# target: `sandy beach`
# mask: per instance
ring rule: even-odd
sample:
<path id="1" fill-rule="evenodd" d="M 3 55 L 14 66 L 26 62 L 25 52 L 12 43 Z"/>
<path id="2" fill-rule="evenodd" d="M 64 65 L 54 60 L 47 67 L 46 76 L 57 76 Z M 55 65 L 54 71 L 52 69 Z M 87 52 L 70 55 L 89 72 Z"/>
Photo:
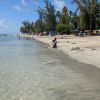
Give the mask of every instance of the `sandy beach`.
<path id="1" fill-rule="evenodd" d="M 48 48 L 48 44 L 44 44 L 47 42 L 41 43 L 34 39 L 29 39 L 29 37 L 34 38 L 30 36 L 25 38 L 22 38 L 21 36 L 20 40 L 14 36 L 9 36 L 5 37 L 1 37 L 0 48 L 0 58 L 1 56 L 0 63 L 0 100 L 100 100 L 100 69 L 92 65 L 86 64 L 73 59 L 65 54 L 64 52 L 60 51 L 61 46 L 65 46 L 67 45 L 61 45 L 67 42 L 64 41 L 67 39 L 58 39 L 58 48 L 59 50 L 50 48 Z M 50 41 L 47 43 L 51 43 L 52 37 L 33 37 L 38 39 L 40 39 L 44 41 Z M 64 36 L 64 38 L 72 38 L 72 36 L 70 37 L 71 36 L 68 37 Z M 68 43 L 71 44 L 73 43 Z"/>
<path id="2" fill-rule="evenodd" d="M 100 54 L 99 56 L 100 52 L 100 37 L 98 36 L 94 36 L 80 37 L 76 37 L 72 35 L 68 36 L 63 36 L 63 39 L 58 38 L 57 40 L 58 44 L 57 43 L 58 47 L 57 49 L 62 51 L 69 55 L 71 57 L 81 62 L 88 63 L 86 64 L 91 64 L 97 66 L 99 69 L 100 67 L 100 60 L 99 62 L 100 58 Z M 46 43 L 50 44 L 53 38 L 54 37 L 42 36 L 34 36 L 35 39 L 44 43 Z"/>
<path id="3" fill-rule="evenodd" d="M 66 35 L 64 36 L 57 36 L 58 40 L 57 38 L 57 47 L 58 45 L 57 49 L 60 50 L 64 52 L 72 58 L 84 63 L 95 65 L 96 67 L 100 68 L 100 60 L 99 62 L 100 56 L 99 57 L 100 51 L 100 37 L 98 36 L 94 36 L 80 37 L 76 37 L 72 35 Z M 25 35 L 25 37 L 32 37 L 37 40 L 44 43 L 47 43 L 48 45 L 49 46 L 51 42 L 54 37 L 46 36 L 29 36 Z"/>

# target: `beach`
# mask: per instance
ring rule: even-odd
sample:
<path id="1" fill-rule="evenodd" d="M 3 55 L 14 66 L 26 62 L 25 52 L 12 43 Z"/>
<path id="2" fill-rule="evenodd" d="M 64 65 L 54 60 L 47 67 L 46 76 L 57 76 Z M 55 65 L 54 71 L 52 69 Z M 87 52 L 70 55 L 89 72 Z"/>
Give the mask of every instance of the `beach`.
<path id="1" fill-rule="evenodd" d="M 41 41 L 40 42 L 34 39 L 37 38 L 35 37 L 31 36 L 23 38 L 21 36 L 20 41 L 18 37 L 14 36 L 8 36 L 6 37 L 1 37 L 0 40 L 0 91 L 0 100 L 51 100 L 99 100 L 100 98 L 100 69 L 95 66 L 77 61 L 77 60 L 70 57 L 64 52 L 60 50 L 49 48 L 48 47 L 48 43 L 49 43 L 51 43 L 52 37 L 38 37 Z M 63 43 L 61 38 L 58 43 L 59 48 L 60 44 L 59 43 Z M 43 40 L 47 41 L 47 38 L 48 38 L 49 42 L 46 42 L 41 43 L 42 40 Z M 26 39 L 30 37 L 31 39 Z"/>
<path id="2" fill-rule="evenodd" d="M 56 36 L 58 37 L 57 42 L 57 47 L 58 45 L 57 49 L 62 51 L 68 55 L 72 58 L 81 62 L 83 62 L 89 64 L 94 65 L 99 68 L 100 68 L 100 60 L 99 62 L 100 56 L 99 57 L 100 51 L 100 37 L 98 36 L 91 36 L 81 37 L 77 37 L 73 35 L 66 35 L 64 36 Z M 33 38 L 41 42 L 48 44 L 48 46 L 49 46 L 51 42 L 54 37 L 44 36 L 33 36 Z M 62 38 L 59 38 L 60 37 Z"/>
<path id="3" fill-rule="evenodd" d="M 14 0 L 0 0 L 1 7 L 0 23 L 0 100 L 100 100 L 100 60 L 99 62 L 100 56 L 100 20 L 100 0 Z"/>

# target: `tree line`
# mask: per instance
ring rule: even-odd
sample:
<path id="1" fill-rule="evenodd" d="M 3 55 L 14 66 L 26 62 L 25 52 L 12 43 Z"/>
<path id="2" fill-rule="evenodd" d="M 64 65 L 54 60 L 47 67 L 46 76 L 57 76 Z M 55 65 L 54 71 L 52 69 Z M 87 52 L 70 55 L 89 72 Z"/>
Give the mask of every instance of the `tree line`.
<path id="1" fill-rule="evenodd" d="M 22 27 L 21 25 L 20 31 L 23 33 L 27 33 L 27 34 L 48 32 L 52 30 L 56 32 L 59 32 L 61 34 L 70 34 L 71 31 L 75 29 L 78 29 L 82 31 L 86 30 L 90 30 L 92 31 L 98 29 L 100 29 L 100 4 L 99 0 L 72 0 L 71 3 L 75 3 L 77 6 L 77 8 L 75 12 L 74 12 L 70 10 L 68 10 L 67 5 L 64 7 L 63 7 L 62 11 L 56 11 L 55 6 L 48 0 L 44 0 L 45 6 L 46 7 L 42 8 L 39 7 L 37 11 L 39 17 L 38 18 L 33 24 L 33 22 L 25 21 L 22 22 Z M 80 13 L 77 13 L 78 12 Z"/>

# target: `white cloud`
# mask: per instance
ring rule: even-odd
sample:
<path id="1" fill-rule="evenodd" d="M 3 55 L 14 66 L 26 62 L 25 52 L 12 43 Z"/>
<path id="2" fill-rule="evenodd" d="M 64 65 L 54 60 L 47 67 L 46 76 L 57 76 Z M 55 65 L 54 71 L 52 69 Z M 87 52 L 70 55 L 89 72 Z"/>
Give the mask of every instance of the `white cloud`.
<path id="1" fill-rule="evenodd" d="M 27 4 L 25 0 L 21 0 L 21 5 L 26 6 Z"/>
<path id="2" fill-rule="evenodd" d="M 8 26 L 5 19 L 0 19 L 0 28 L 3 29 L 7 29 L 8 27 Z"/>
<path id="3" fill-rule="evenodd" d="M 8 29 L 12 27 L 12 28 L 15 27 L 15 23 L 13 21 L 5 19 L 5 18 L 1 19 L 0 20 L 0 28 L 3 29 Z"/>
<path id="4" fill-rule="evenodd" d="M 16 5 L 12 7 L 14 8 L 14 9 L 18 11 L 22 11 L 23 10 L 20 5 Z"/>
<path id="5" fill-rule="evenodd" d="M 26 0 L 20 0 L 20 4 L 12 6 L 14 7 L 12 8 L 18 11 L 24 11 L 24 9 L 25 9 L 27 5 Z"/>
<path id="6" fill-rule="evenodd" d="M 3 18 L 1 19 L 0 20 L 0 33 L 10 33 L 10 32 L 14 33 L 15 30 L 17 33 L 16 29 L 16 25 L 12 20 L 8 20 L 8 19 Z M 18 29 L 17 28 L 17 30 L 18 30 Z"/>
<path id="7" fill-rule="evenodd" d="M 61 11 L 62 9 L 65 5 L 65 1 L 63 0 L 54 0 L 54 4 L 56 8 L 56 10 Z"/>

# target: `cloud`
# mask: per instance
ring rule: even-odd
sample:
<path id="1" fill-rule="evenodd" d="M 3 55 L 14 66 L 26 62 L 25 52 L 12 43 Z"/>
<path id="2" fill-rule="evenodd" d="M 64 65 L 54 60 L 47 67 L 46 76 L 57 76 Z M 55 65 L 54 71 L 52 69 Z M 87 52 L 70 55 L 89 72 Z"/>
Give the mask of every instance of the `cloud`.
<path id="1" fill-rule="evenodd" d="M 39 3 L 41 1 L 39 0 L 32 0 L 35 2 Z"/>
<path id="2" fill-rule="evenodd" d="M 65 1 L 63 0 L 54 0 L 54 3 L 56 10 L 61 11 L 62 9 L 65 5 Z"/>
<path id="3" fill-rule="evenodd" d="M 0 21 L 0 33 L 5 33 L 3 34 L 10 33 L 16 33 L 17 32 L 18 34 L 18 28 L 16 27 L 17 25 L 11 20 L 5 18 L 1 18 Z"/>
<path id="4" fill-rule="evenodd" d="M 15 27 L 15 23 L 11 20 L 10 20 L 3 18 L 1 19 L 0 20 L 0 29 L 7 29 Z"/>
<path id="5" fill-rule="evenodd" d="M 13 8 L 14 9 L 18 11 L 24 11 L 24 9 L 25 9 L 27 5 L 26 0 L 20 0 L 20 4 L 14 5 Z"/>
<path id="6" fill-rule="evenodd" d="M 5 19 L 0 19 L 0 29 L 7 29 L 8 27 L 8 26 Z"/>
<path id="7" fill-rule="evenodd" d="M 26 6 L 27 4 L 25 0 L 21 0 L 21 5 Z"/>
<path id="8" fill-rule="evenodd" d="M 21 6 L 20 5 L 17 5 L 13 6 L 14 9 L 18 11 L 22 11 L 23 10 Z"/>

